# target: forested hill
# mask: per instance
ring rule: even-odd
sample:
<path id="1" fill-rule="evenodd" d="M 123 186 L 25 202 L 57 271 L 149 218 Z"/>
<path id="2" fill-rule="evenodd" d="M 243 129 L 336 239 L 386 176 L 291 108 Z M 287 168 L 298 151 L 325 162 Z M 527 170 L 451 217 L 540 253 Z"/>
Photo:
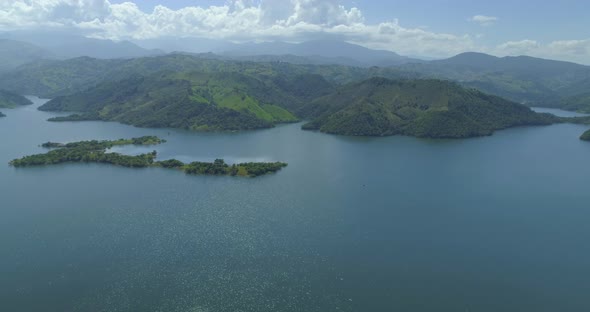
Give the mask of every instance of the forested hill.
<path id="1" fill-rule="evenodd" d="M 107 81 L 85 91 L 68 96 L 57 97 L 44 105 L 39 109 L 50 111 L 74 111 L 80 113 L 71 117 L 53 119 L 54 121 L 75 120 L 111 120 L 142 127 L 168 127 L 198 130 L 244 130 L 270 127 L 277 123 L 297 121 L 297 117 L 292 112 L 308 101 L 331 92 L 334 88 L 319 75 L 303 75 L 292 77 L 278 77 L 266 80 L 255 76 L 237 73 L 169 72 L 146 77 L 138 76 L 118 81 Z"/>
<path id="2" fill-rule="evenodd" d="M 23 105 L 27 105 L 32 104 L 32 102 L 26 98 L 18 94 L 4 90 L 0 90 L 0 108 L 12 108 Z"/>
<path id="3" fill-rule="evenodd" d="M 29 94 L 47 98 L 73 94 L 95 86 L 105 81 L 117 81 L 138 75 L 147 76 L 167 71 L 182 72 L 229 73 L 237 73 L 254 76 L 264 80 L 282 79 L 304 75 L 317 75 L 334 84 L 339 84 L 366 79 L 375 76 L 382 76 L 390 78 L 415 78 L 415 74 L 405 74 L 397 70 L 389 68 L 362 68 L 337 65 L 300 65 L 281 62 L 256 62 L 223 60 L 217 59 L 208 54 L 200 55 L 171 54 L 164 56 L 108 60 L 83 57 L 61 61 L 40 61 L 21 66 L 9 73 L 0 76 L 0 87 L 20 94 Z"/>
<path id="4" fill-rule="evenodd" d="M 539 114 L 522 105 L 472 89 L 466 89 L 453 82 L 434 80 L 391 80 L 383 78 L 373 78 L 366 81 L 347 85 L 332 94 L 322 97 L 302 107 L 298 112 L 301 116 L 314 120 L 304 126 L 303 129 L 318 130 L 328 133 L 348 135 L 377 136 L 401 134 L 420 137 L 443 138 L 456 138 L 489 135 L 495 130 L 524 125 L 544 125 L 559 121 L 556 117 L 546 114 Z"/>
<path id="5" fill-rule="evenodd" d="M 582 113 L 590 113 L 590 92 L 579 94 L 575 96 L 568 97 L 560 101 L 559 105 L 555 105 L 558 107 L 565 110 L 576 111 Z"/>
<path id="6" fill-rule="evenodd" d="M 21 66 L 0 76 L 0 88 L 21 94 L 29 94 L 49 98 L 64 95 L 70 95 L 93 87 L 106 80 L 117 81 L 137 75 L 148 76 L 164 71 L 195 71 L 215 73 L 228 72 L 247 74 L 270 79 L 274 77 L 288 77 L 309 74 L 319 75 L 331 83 L 340 85 L 354 82 L 358 82 L 374 77 L 383 77 L 393 79 L 440 79 L 456 81 L 465 87 L 475 88 L 483 92 L 499 96 L 531 106 L 546 106 L 569 109 L 569 102 L 576 101 L 590 90 L 590 67 L 578 64 L 527 57 L 508 57 L 500 58 L 479 53 L 464 53 L 448 59 L 389 67 L 373 67 L 367 68 L 339 65 L 290 64 L 289 57 L 253 57 L 254 61 L 230 60 L 225 57 L 208 53 L 195 55 L 176 53 L 162 56 L 128 59 L 97 59 L 85 57 L 59 61 L 55 60 L 41 60 Z M 295 63 L 306 61 L 299 59 Z"/>

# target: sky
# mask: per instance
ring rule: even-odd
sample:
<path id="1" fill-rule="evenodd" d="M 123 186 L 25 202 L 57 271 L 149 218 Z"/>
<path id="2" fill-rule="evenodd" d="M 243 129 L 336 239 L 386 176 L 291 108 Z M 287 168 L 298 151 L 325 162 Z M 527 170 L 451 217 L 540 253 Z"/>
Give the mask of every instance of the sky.
<path id="1" fill-rule="evenodd" d="M 438 0 L 257 0 L 0 0 L 0 31 L 21 30 L 54 29 L 78 32 L 91 37 L 118 40 L 133 39 L 137 40 L 164 37 L 198 37 L 230 40 L 234 42 L 277 41 L 299 42 L 314 39 L 339 39 L 371 48 L 388 50 L 414 57 L 443 58 L 469 51 L 483 52 L 498 56 L 525 55 L 590 64 L 590 2 L 586 0 L 498 0 L 494 1 Z"/>

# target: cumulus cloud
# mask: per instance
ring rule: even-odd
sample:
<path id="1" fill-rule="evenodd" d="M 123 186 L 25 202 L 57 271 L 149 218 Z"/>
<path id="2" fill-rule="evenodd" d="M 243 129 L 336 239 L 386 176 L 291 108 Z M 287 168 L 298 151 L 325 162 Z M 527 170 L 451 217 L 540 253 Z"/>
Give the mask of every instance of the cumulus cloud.
<path id="1" fill-rule="evenodd" d="M 510 56 L 527 55 L 537 57 L 571 61 L 586 64 L 590 63 L 590 39 L 580 40 L 566 40 L 554 41 L 544 44 L 534 40 L 527 39 L 519 41 L 509 41 L 499 45 L 487 52 L 502 56 Z"/>
<path id="2" fill-rule="evenodd" d="M 295 42 L 315 38 L 337 38 L 371 47 L 396 51 L 403 54 L 436 56 L 443 57 L 473 48 L 472 39 L 468 36 L 437 33 L 417 28 L 405 28 L 396 20 L 375 24 L 367 24 L 362 11 L 355 7 L 347 8 L 338 0 L 238 0 L 228 1 L 225 5 L 204 7 L 194 6 L 174 10 L 158 4 L 151 12 L 143 12 L 133 1 L 115 4 L 105 0 L 15 0 L 12 1 L 0 1 L 0 30 L 48 28 L 57 28 L 81 31 L 93 37 L 109 39 L 149 39 L 163 36 L 186 37 L 199 37 L 239 41 L 282 40 Z"/>
<path id="3" fill-rule="evenodd" d="M 544 58 L 563 60 L 586 64 L 589 64 L 590 50 L 590 39 L 580 40 L 559 40 L 543 44 L 535 40 L 526 39 L 519 41 L 508 41 L 497 46 L 488 52 L 503 56 L 508 55 L 513 56 L 526 55 Z"/>
<path id="4" fill-rule="evenodd" d="M 526 39 L 519 41 L 509 41 L 499 45 L 497 48 L 502 54 L 511 55 L 519 55 L 528 54 L 532 51 L 538 50 L 541 46 L 537 41 L 533 40 Z"/>
<path id="5" fill-rule="evenodd" d="M 498 18 L 493 16 L 477 15 L 475 15 L 468 19 L 469 21 L 477 23 L 482 26 L 490 26 L 494 24 L 498 21 Z"/>
<path id="6" fill-rule="evenodd" d="M 405 27 L 396 19 L 379 23 L 367 23 L 362 11 L 355 7 L 345 7 L 340 0 L 227 0 L 224 5 L 210 6 L 190 6 L 178 9 L 171 9 L 165 6 L 166 1 L 162 1 L 163 5 L 155 6 L 151 12 L 144 12 L 134 2 L 112 3 L 106 0 L 0 0 L 0 31 L 30 29 L 48 30 L 53 29 L 77 32 L 91 37 L 116 40 L 131 39 L 149 39 L 161 37 L 197 37 L 215 39 L 225 39 L 237 42 L 279 40 L 293 42 L 326 38 L 345 40 L 371 48 L 389 50 L 405 55 L 436 57 L 446 57 L 467 51 L 487 52 L 497 55 L 517 55 L 524 54 L 590 63 L 590 40 L 579 40 L 557 41 L 544 45 L 532 40 L 512 41 L 493 47 L 482 46 L 480 36 L 450 34 L 437 32 L 429 29 Z M 495 16 L 475 15 L 468 20 L 484 26 L 491 25 L 499 20 Z"/>

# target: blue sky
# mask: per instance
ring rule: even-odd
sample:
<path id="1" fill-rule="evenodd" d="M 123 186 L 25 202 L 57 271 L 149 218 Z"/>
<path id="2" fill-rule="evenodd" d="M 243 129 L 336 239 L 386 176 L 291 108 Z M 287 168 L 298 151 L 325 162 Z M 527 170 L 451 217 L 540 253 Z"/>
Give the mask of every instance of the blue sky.
<path id="1" fill-rule="evenodd" d="M 483 34 L 488 42 L 499 44 L 506 41 L 514 41 L 526 39 L 533 39 L 545 42 L 560 40 L 566 40 L 590 37 L 590 0 L 564 0 L 556 1 L 534 0 L 498 0 L 494 1 L 464 0 L 430 0 L 426 1 L 398 0 L 364 1 L 360 0 L 354 1 L 338 1 L 346 7 L 358 7 L 363 13 L 368 23 L 377 23 L 397 19 L 406 27 L 424 27 L 432 31 L 459 34 L 467 33 L 475 35 Z M 150 12 L 157 5 L 164 5 L 170 8 L 177 9 L 189 6 L 220 6 L 229 2 L 222 0 L 142 0 L 136 2 L 143 11 Z M 491 27 L 482 27 L 477 24 L 468 22 L 468 18 L 476 15 L 494 16 L 500 19 Z M 121 3 L 126 1 L 120 0 L 112 0 L 111 3 Z"/>
<path id="2" fill-rule="evenodd" d="M 337 38 L 372 48 L 391 50 L 406 55 L 432 57 L 445 57 L 467 51 L 477 51 L 501 56 L 522 54 L 590 64 L 590 2 L 586 0 L 562 0 L 558 1 L 508 0 L 487 1 L 445 0 L 414 1 L 406 0 L 371 1 L 333 0 L 133 0 L 127 2 L 120 0 L 14 0 L 0 2 L 0 30 L 41 27 L 74 28 L 91 36 L 112 39 L 151 39 L 163 36 L 202 37 L 235 41 L 256 41 L 279 40 L 294 42 L 320 38 Z M 165 6 L 167 9 L 153 10 L 158 6 Z"/>

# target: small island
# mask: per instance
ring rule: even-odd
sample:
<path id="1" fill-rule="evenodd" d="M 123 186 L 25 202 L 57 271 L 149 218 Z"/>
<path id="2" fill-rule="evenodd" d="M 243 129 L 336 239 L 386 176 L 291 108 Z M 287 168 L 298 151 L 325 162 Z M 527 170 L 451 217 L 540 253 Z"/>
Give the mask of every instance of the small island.
<path id="1" fill-rule="evenodd" d="M 589 130 L 585 132 L 581 135 L 580 140 L 586 141 L 590 141 L 590 130 Z"/>
<path id="2" fill-rule="evenodd" d="M 217 159 L 213 162 L 194 162 L 186 164 L 175 159 L 156 161 L 157 151 L 150 153 L 132 156 L 108 152 L 109 149 L 115 146 L 132 145 L 140 145 L 145 146 L 161 144 L 167 142 L 155 136 L 145 136 L 139 138 L 99 141 L 95 140 L 66 143 L 47 142 L 40 145 L 51 150 L 46 153 L 27 156 L 13 160 L 9 164 L 15 167 L 23 167 L 52 165 L 64 163 L 101 163 L 134 168 L 157 167 L 180 170 L 190 175 L 221 175 L 253 177 L 276 172 L 287 166 L 287 163 L 277 162 L 251 162 L 228 165 L 223 159 Z"/>
<path id="3" fill-rule="evenodd" d="M 1 112 L 0 113 L 0 117 L 6 117 L 6 115 Z"/>

